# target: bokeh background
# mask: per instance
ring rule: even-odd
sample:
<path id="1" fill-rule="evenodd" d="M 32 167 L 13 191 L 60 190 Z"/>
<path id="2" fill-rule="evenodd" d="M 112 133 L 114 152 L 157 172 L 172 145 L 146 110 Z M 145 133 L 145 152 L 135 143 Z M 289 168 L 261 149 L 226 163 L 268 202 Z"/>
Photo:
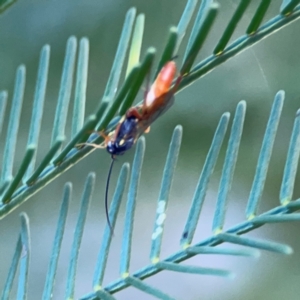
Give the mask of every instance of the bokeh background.
<path id="1" fill-rule="evenodd" d="M 238 102 L 244 98 L 247 102 L 246 122 L 226 219 L 226 228 L 245 220 L 244 213 L 264 132 L 273 98 L 276 92 L 281 89 L 286 90 L 286 99 L 269 171 L 260 212 L 278 205 L 279 191 L 294 115 L 300 104 L 299 72 L 300 22 L 296 21 L 227 62 L 196 82 L 178 95 L 174 107 L 153 125 L 146 139 L 146 151 L 137 204 L 131 270 L 134 271 L 149 263 L 149 250 L 162 171 L 173 129 L 178 123 L 183 126 L 183 141 L 170 199 L 162 251 L 162 258 L 179 249 L 179 241 L 196 184 L 218 121 L 222 113 L 226 111 L 233 113 Z M 27 68 L 27 81 L 15 165 L 16 170 L 23 156 L 27 138 L 40 49 L 46 43 L 51 45 L 50 71 L 38 157 L 39 162 L 49 147 L 66 41 L 70 35 L 89 37 L 90 47 L 86 115 L 92 113 L 101 98 L 114 57 L 126 11 L 133 6 L 146 15 L 145 33 L 143 50 L 153 45 L 161 54 L 169 26 L 177 24 L 185 5 L 185 0 L 154 0 L 150 1 L 126 0 L 84 0 L 45 1 L 21 0 L 0 16 L 0 89 L 9 90 L 9 107 L 13 90 L 16 67 L 23 62 Z M 68 181 L 72 181 L 74 189 L 60 258 L 54 295 L 54 299 L 63 299 L 72 237 L 79 207 L 80 198 L 86 176 L 91 170 L 97 173 L 96 187 L 89 212 L 82 245 L 76 282 L 76 299 L 92 290 L 92 276 L 103 231 L 106 222 L 104 212 L 104 188 L 110 160 L 105 151 L 95 151 L 53 182 L 0 222 L 0 288 L 2 288 L 12 257 L 20 226 L 19 215 L 23 210 L 29 215 L 32 241 L 32 256 L 30 268 L 29 300 L 41 299 L 42 292 L 64 184 Z M 236 273 L 235 279 L 230 280 L 222 278 L 162 272 L 146 281 L 179 299 L 238 299 L 251 300 L 255 299 L 290 300 L 299 299 L 300 289 L 300 255 L 299 224 L 266 225 L 248 235 L 290 244 L 296 252 L 288 257 L 263 252 L 259 260 L 218 256 L 199 256 L 187 262 L 198 265 L 229 269 Z M 194 241 L 199 241 L 211 234 L 211 227 L 220 175 L 227 142 L 224 143 L 208 193 Z M 221 8 L 219 15 L 205 46 L 198 57 L 198 62 L 210 54 L 237 4 L 237 0 L 220 0 Z M 110 282 L 118 277 L 119 261 L 125 201 L 123 201 L 111 248 L 105 283 Z M 236 39 L 244 32 L 255 9 L 260 1 L 253 0 L 232 40 Z M 154 299 L 132 288 L 116 293 L 117 299 Z M 130 151 L 118 161 L 113 172 L 110 196 L 122 163 L 126 161 L 131 163 L 134 151 Z M 273 0 L 266 17 L 266 21 L 277 14 L 281 1 Z M 8 117 L 7 115 L 0 146 L 2 155 Z M 179 64 L 186 44 L 186 38 L 179 53 Z M 300 189 L 297 184 L 293 199 L 299 198 Z M 66 132 L 70 133 L 71 119 Z"/>

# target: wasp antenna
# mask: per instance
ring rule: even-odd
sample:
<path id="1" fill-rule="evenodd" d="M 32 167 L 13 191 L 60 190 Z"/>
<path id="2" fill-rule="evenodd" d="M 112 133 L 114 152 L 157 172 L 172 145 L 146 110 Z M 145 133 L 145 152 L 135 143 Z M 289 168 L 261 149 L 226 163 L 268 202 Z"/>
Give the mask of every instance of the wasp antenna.
<path id="1" fill-rule="evenodd" d="M 114 156 L 110 157 L 112 158 L 109 170 L 106 184 L 105 201 L 105 210 L 106 214 L 107 222 L 112 233 L 113 233 L 113 229 L 109 218 L 108 199 L 108 194 L 110 179 L 114 162 L 115 161 L 115 157 Z"/>

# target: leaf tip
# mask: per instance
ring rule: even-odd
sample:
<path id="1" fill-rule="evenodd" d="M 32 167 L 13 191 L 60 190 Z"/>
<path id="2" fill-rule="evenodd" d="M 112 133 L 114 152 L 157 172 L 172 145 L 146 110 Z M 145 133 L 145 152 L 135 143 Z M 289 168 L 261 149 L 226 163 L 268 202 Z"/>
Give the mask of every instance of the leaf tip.
<path id="1" fill-rule="evenodd" d="M 288 246 L 286 246 L 283 252 L 284 254 L 289 255 L 293 254 L 293 252 L 294 252 L 292 247 Z"/>
<path id="2" fill-rule="evenodd" d="M 176 131 L 180 131 L 178 132 L 182 133 L 183 129 L 182 125 L 178 124 L 175 128 L 174 130 Z"/>
<path id="3" fill-rule="evenodd" d="M 37 146 L 36 144 L 29 144 L 26 149 L 29 150 L 34 151 L 32 150 L 36 150 Z"/>
<path id="4" fill-rule="evenodd" d="M 212 10 L 218 10 L 220 8 L 220 4 L 218 2 L 215 2 L 211 3 L 211 4 L 209 8 Z"/>
<path id="5" fill-rule="evenodd" d="M 50 45 L 49 44 L 45 44 L 42 48 L 42 52 L 46 52 L 49 53 L 50 51 Z"/>
<path id="6" fill-rule="evenodd" d="M 67 41 L 67 45 L 73 49 L 75 48 L 76 50 L 77 44 L 77 40 L 76 36 L 70 36 Z"/>
<path id="7" fill-rule="evenodd" d="M 230 113 L 229 112 L 225 112 L 224 114 L 223 112 L 222 118 L 224 118 L 229 120 L 230 116 Z"/>
<path id="8" fill-rule="evenodd" d="M 278 97 L 283 100 L 284 100 L 285 96 L 285 91 L 283 90 L 279 90 L 276 94 L 275 98 L 276 97 Z"/>
<path id="9" fill-rule="evenodd" d="M 26 66 L 23 64 L 21 64 L 18 68 L 18 73 L 22 73 L 22 75 L 25 75 L 26 70 Z"/>
<path id="10" fill-rule="evenodd" d="M 238 106 L 243 106 L 241 107 L 246 108 L 247 104 L 245 100 L 241 100 L 238 104 Z"/>
<path id="11" fill-rule="evenodd" d="M 20 218 L 22 223 L 24 222 L 27 223 L 29 222 L 29 218 L 27 214 L 25 212 L 21 212 L 19 215 Z"/>
<path id="12" fill-rule="evenodd" d="M 127 11 L 128 15 L 129 13 L 132 14 L 134 13 L 135 14 L 137 10 L 136 7 L 132 7 Z"/>
<path id="13" fill-rule="evenodd" d="M 156 52 L 156 48 L 153 47 L 149 47 L 147 51 L 147 55 L 148 54 L 154 55 Z"/>
<path id="14" fill-rule="evenodd" d="M 170 27 L 170 30 L 169 30 L 171 34 L 178 33 L 178 30 L 176 26 L 174 26 Z"/>
<path id="15" fill-rule="evenodd" d="M 236 274 L 232 273 L 233 272 L 228 272 L 227 276 L 226 277 L 231 280 L 232 280 L 236 278 Z"/>
<path id="16" fill-rule="evenodd" d="M 96 173 L 94 172 L 90 172 L 88 175 L 88 179 L 91 180 L 95 180 L 96 176 Z"/>
<path id="17" fill-rule="evenodd" d="M 83 37 L 80 39 L 80 43 L 84 45 L 85 46 L 87 46 L 89 43 L 89 39 L 87 37 Z"/>
<path id="18" fill-rule="evenodd" d="M 7 98 L 8 96 L 8 92 L 5 90 L 1 91 L 0 92 L 0 97 L 3 98 Z"/>

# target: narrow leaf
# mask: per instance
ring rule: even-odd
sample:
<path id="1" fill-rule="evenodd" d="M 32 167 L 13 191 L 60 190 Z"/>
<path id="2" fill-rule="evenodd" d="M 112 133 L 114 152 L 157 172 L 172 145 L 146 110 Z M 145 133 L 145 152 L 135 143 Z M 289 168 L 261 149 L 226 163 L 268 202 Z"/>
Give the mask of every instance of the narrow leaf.
<path id="1" fill-rule="evenodd" d="M 217 235 L 218 238 L 225 242 L 242 245 L 250 247 L 278 253 L 285 254 L 292 254 L 293 251 L 291 247 L 287 245 L 268 241 L 250 238 L 242 237 L 237 235 L 224 233 L 222 233 Z"/>
<path id="2" fill-rule="evenodd" d="M 199 52 L 205 41 L 217 15 L 218 10 L 219 6 L 217 3 L 212 3 L 208 9 L 207 13 L 203 22 L 193 42 L 189 51 L 186 55 L 186 57 L 181 68 L 180 73 L 184 75 L 189 73 L 196 58 Z"/>
<path id="3" fill-rule="evenodd" d="M 177 26 L 178 32 L 178 36 L 176 48 L 175 54 L 177 52 L 180 45 L 184 37 L 189 24 L 196 8 L 196 6 L 198 2 L 198 0 L 188 0 L 184 10 L 182 14 L 181 18 Z"/>
<path id="4" fill-rule="evenodd" d="M 250 221 L 253 222 L 255 224 L 276 223 L 300 221 L 300 213 L 293 213 L 295 214 L 277 215 L 264 215 L 256 217 L 252 220 Z"/>
<path id="5" fill-rule="evenodd" d="M 57 106 L 56 107 L 56 111 L 54 121 L 54 125 L 52 133 L 52 137 L 51 146 L 53 146 L 56 141 L 58 137 L 65 136 L 65 128 L 69 106 L 70 99 L 73 81 L 73 75 L 74 71 L 76 54 L 77 44 L 77 39 L 72 35 L 68 40 L 66 50 L 61 80 L 59 93 Z"/>
<path id="6" fill-rule="evenodd" d="M 122 69 L 124 64 L 126 53 L 129 43 L 135 17 L 136 13 L 136 8 L 132 8 L 128 10 L 126 15 L 122 31 L 117 50 L 111 71 L 108 80 L 107 84 L 105 89 L 103 98 L 108 99 L 109 103 L 113 99 L 116 92 L 120 77 Z"/>
<path id="7" fill-rule="evenodd" d="M 46 277 L 44 289 L 42 299 L 45 300 L 51 299 L 53 296 L 53 291 L 55 280 L 56 271 L 61 248 L 61 245 L 63 237 L 65 226 L 68 211 L 69 203 L 71 199 L 72 185 L 71 183 L 66 183 L 64 187 L 62 202 L 59 215 L 55 236 L 53 244 L 52 249 L 48 271 Z"/>
<path id="8" fill-rule="evenodd" d="M 256 214 L 259 202 L 261 198 L 266 178 L 273 147 L 280 118 L 284 100 L 284 91 L 279 91 L 276 95 L 274 101 L 268 122 L 263 141 L 260 153 L 258 160 L 256 171 L 253 182 L 246 210 L 246 214 L 247 218 L 252 218 Z"/>
<path id="9" fill-rule="evenodd" d="M 42 121 L 46 88 L 48 77 L 49 64 L 50 56 L 50 45 L 45 45 L 41 50 L 39 66 L 33 105 L 32 112 L 31 122 L 30 126 L 28 139 L 27 144 L 28 146 L 33 144 L 38 145 L 38 143 Z M 35 166 L 36 156 L 36 151 L 34 155 L 23 179 L 23 183 L 25 183 L 27 179 L 33 172 Z"/>
<path id="10" fill-rule="evenodd" d="M 187 45 L 184 56 L 184 60 L 186 60 L 186 57 L 189 52 L 190 51 L 193 44 L 205 18 L 205 16 L 207 12 L 213 1 L 214 0 L 202 0 L 193 26 Z"/>
<path id="11" fill-rule="evenodd" d="M 121 276 L 129 272 L 131 249 L 133 229 L 134 216 L 137 193 L 140 177 L 141 170 L 144 156 L 145 148 L 145 138 L 141 137 L 138 141 L 136 146 L 135 155 L 132 167 L 132 172 L 130 180 L 126 206 L 125 221 L 123 233 L 123 238 L 121 251 L 121 255 L 120 272 Z"/>
<path id="12" fill-rule="evenodd" d="M 143 14 L 139 14 L 136 19 L 134 30 L 130 47 L 128 62 L 126 73 L 126 79 L 135 65 L 136 66 L 139 62 L 142 43 L 144 31 L 145 15 Z"/>
<path id="13" fill-rule="evenodd" d="M 25 86 L 26 70 L 24 65 L 22 65 L 17 68 L 16 76 L 14 92 L 10 114 L 4 150 L 2 166 L 1 185 L 4 185 L 7 181 L 8 183 L 13 179 L 12 172 L 15 152 L 18 135 L 18 132 L 22 107 Z"/>
<path id="14" fill-rule="evenodd" d="M 191 246 L 186 249 L 187 253 L 198 254 L 206 254 L 227 255 L 236 256 L 255 257 L 259 257 L 260 253 L 258 250 L 252 249 L 238 249 L 222 248 L 218 247 L 198 246 Z"/>
<path id="15" fill-rule="evenodd" d="M 264 17 L 268 9 L 271 2 L 271 0 L 261 0 L 261 2 L 256 11 L 246 31 L 247 34 L 250 35 L 254 34 L 258 29 L 259 28 Z"/>
<path id="16" fill-rule="evenodd" d="M 233 122 L 229 141 L 224 164 L 221 177 L 218 194 L 216 208 L 214 216 L 212 229 L 214 233 L 215 232 L 222 229 L 224 224 L 227 203 L 228 195 L 230 191 L 232 182 L 239 149 L 242 134 L 245 115 L 246 107 L 246 101 L 240 101 L 236 109 L 235 116 Z"/>
<path id="17" fill-rule="evenodd" d="M 178 125 L 174 130 L 167 157 L 163 173 L 163 176 L 159 196 L 158 198 L 156 214 L 154 227 L 152 235 L 152 240 L 150 256 L 151 261 L 154 262 L 158 261 L 159 259 L 161 247 L 164 225 L 166 217 L 166 212 L 168 204 L 170 190 L 178 158 L 182 137 L 182 127 Z"/>
<path id="18" fill-rule="evenodd" d="M 159 73 L 163 67 L 166 63 L 174 58 L 176 44 L 178 36 L 177 29 L 176 27 L 171 27 L 169 31 L 168 39 L 161 58 L 157 68 L 156 73 L 154 78 L 156 78 Z"/>
<path id="19" fill-rule="evenodd" d="M 240 2 L 235 12 L 224 31 L 222 36 L 218 43 L 213 52 L 215 55 L 219 55 L 223 52 L 231 37 L 237 25 L 241 19 L 247 8 L 250 3 L 250 0 L 240 0 Z"/>
<path id="20" fill-rule="evenodd" d="M 89 173 L 86 180 L 81 200 L 81 204 L 75 229 L 72 246 L 68 271 L 67 280 L 67 284 L 65 292 L 65 299 L 74 299 L 75 280 L 76 276 L 77 263 L 79 255 L 79 251 L 81 244 L 84 227 L 89 205 L 92 195 L 95 183 L 95 173 Z"/>
<path id="21" fill-rule="evenodd" d="M 10 292 L 11 292 L 15 276 L 19 262 L 22 250 L 22 247 L 21 236 L 19 236 L 15 249 L 15 252 L 13 257 L 12 262 L 10 266 L 8 274 L 2 293 L 1 299 L 4 300 L 9 300 L 10 298 Z"/>
<path id="22" fill-rule="evenodd" d="M 205 268 L 193 266 L 181 265 L 176 263 L 172 263 L 163 261 L 161 261 L 155 264 L 159 268 L 166 270 L 184 273 L 195 274 L 204 275 L 208 275 L 225 277 L 232 276 L 232 273 L 228 271 L 220 269 Z"/>
<path id="23" fill-rule="evenodd" d="M 72 132 L 71 136 L 74 137 L 82 127 L 84 122 L 85 114 L 86 93 L 88 73 L 89 49 L 89 40 L 86 38 L 81 38 L 79 46 L 79 54 L 77 66 L 76 79 L 75 95 L 74 100 L 74 104 L 72 122 Z"/>
<path id="24" fill-rule="evenodd" d="M 21 235 L 22 251 L 20 259 L 20 264 L 19 277 L 18 284 L 17 295 L 16 299 L 20 300 L 25 299 L 23 300 L 27 299 L 28 277 L 29 266 L 31 250 L 30 247 L 30 237 L 29 220 L 26 214 L 21 212 L 20 216 L 21 220 Z"/>
<path id="25" fill-rule="evenodd" d="M 280 193 L 280 203 L 284 205 L 291 201 L 292 199 L 297 170 L 298 166 L 300 150 L 300 109 L 296 112 L 296 116 L 290 141 L 287 157 L 282 181 Z"/>
<path id="26" fill-rule="evenodd" d="M 224 113 L 220 120 L 217 128 L 210 148 L 203 167 L 193 198 L 191 206 L 187 220 L 180 243 L 184 247 L 190 244 L 193 238 L 195 232 L 199 217 L 205 197 L 208 186 L 209 181 L 214 169 L 224 138 L 225 134 L 226 133 L 230 115 L 229 113 Z"/>

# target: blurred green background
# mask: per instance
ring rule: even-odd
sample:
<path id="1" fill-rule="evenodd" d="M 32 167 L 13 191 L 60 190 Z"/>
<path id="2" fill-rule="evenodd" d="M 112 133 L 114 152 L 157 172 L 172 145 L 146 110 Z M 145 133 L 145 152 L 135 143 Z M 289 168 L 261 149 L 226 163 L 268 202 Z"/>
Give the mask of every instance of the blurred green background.
<path id="1" fill-rule="evenodd" d="M 162 251 L 162 258 L 180 249 L 179 241 L 196 184 L 215 129 L 222 113 L 226 111 L 233 113 L 238 102 L 244 98 L 247 102 L 246 122 L 226 219 L 226 228 L 244 220 L 244 213 L 264 132 L 273 98 L 276 92 L 281 89 L 286 90 L 286 99 L 269 171 L 260 211 L 265 211 L 277 205 L 282 174 L 295 112 L 300 106 L 299 72 L 300 22 L 296 21 L 222 65 L 177 95 L 175 106 L 153 125 L 150 132 L 146 137 L 146 152 L 138 198 L 135 223 L 131 270 L 134 271 L 149 263 L 149 249 L 162 170 L 173 128 L 178 124 L 183 125 L 183 141 L 170 199 Z M 0 90 L 9 90 L 9 108 L 13 90 L 15 73 L 17 66 L 23 63 L 27 66 L 27 81 L 15 165 L 16 170 L 23 156 L 27 138 L 40 49 L 46 43 L 51 45 L 50 70 L 38 157 L 39 162 L 49 147 L 66 41 L 70 35 L 90 38 L 90 50 L 86 115 L 92 113 L 101 98 L 114 57 L 126 11 L 133 6 L 146 15 L 145 32 L 143 50 L 150 46 L 156 47 L 159 55 L 163 49 L 169 26 L 177 24 L 185 5 L 185 1 L 176 0 L 128 1 L 65 0 L 57 1 L 20 0 L 0 16 Z M 76 299 L 92 290 L 92 276 L 104 226 L 106 222 L 104 212 L 104 188 L 110 160 L 105 151 L 95 151 L 40 192 L 6 218 L 0 221 L 0 282 L 4 283 L 19 231 L 19 215 L 23 210 L 29 215 L 32 241 L 32 253 L 28 299 L 32 300 L 41 298 L 64 182 L 72 181 L 74 189 L 59 265 L 54 295 L 54 299 L 63 299 L 72 235 L 77 216 L 83 184 L 88 171 L 97 172 L 96 187 L 86 225 L 78 268 L 76 287 Z M 294 255 L 287 257 L 263 252 L 259 260 L 209 256 L 199 256 L 186 263 L 228 269 L 236 272 L 236 278 L 232 280 L 211 277 L 163 272 L 146 281 L 179 299 L 255 299 L 290 300 L 299 299 L 300 287 L 300 257 L 299 224 L 266 225 L 248 235 L 290 244 L 295 250 Z M 194 241 L 198 241 L 210 235 L 219 179 L 227 142 L 225 142 L 206 199 Z M 198 62 L 210 54 L 239 1 L 220 0 L 221 10 L 205 46 L 199 55 Z M 111 248 L 105 282 L 110 282 L 118 277 L 119 260 L 124 212 L 124 201 L 120 213 Z M 243 34 L 259 2 L 253 0 L 232 40 Z M 116 293 L 117 299 L 154 299 L 132 288 Z M 114 168 L 110 196 L 122 163 L 126 161 L 131 163 L 134 151 L 130 151 L 120 158 Z M 273 0 L 265 20 L 277 15 L 281 1 Z M 0 146 L 0 155 L 3 151 L 8 115 L 7 115 Z M 179 64 L 186 44 L 186 38 L 179 52 Z M 294 199 L 299 198 L 300 188 L 296 185 Z M 66 130 L 70 134 L 71 119 Z"/>

